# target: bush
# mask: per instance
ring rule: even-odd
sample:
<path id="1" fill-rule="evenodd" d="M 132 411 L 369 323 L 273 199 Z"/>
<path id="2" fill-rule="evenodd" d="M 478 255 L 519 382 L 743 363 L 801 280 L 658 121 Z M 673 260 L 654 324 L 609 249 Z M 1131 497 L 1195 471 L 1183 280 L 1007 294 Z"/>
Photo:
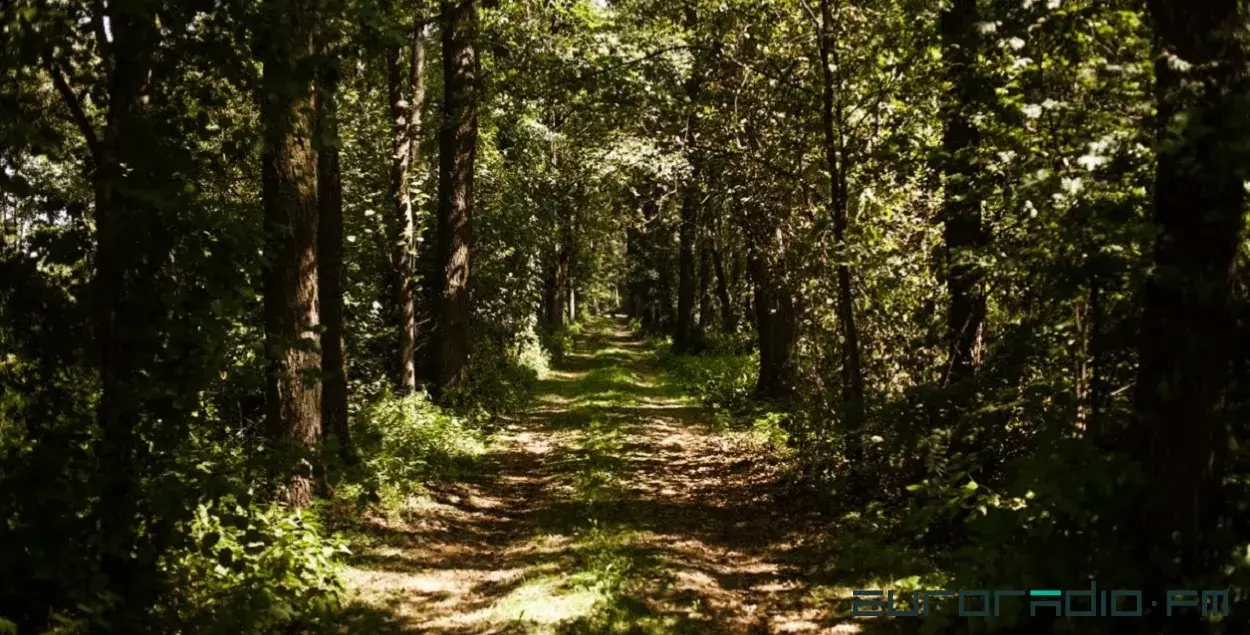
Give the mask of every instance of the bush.
<path id="1" fill-rule="evenodd" d="M 199 506 L 190 524 L 187 548 L 169 553 L 162 563 L 176 590 L 167 618 L 185 627 L 185 632 L 238 635 L 267 634 L 295 627 L 308 627 L 325 623 L 340 605 L 342 587 L 335 558 L 348 550 L 338 539 L 326 537 L 312 514 L 272 505 L 261 507 L 249 504 L 246 498 L 229 498 Z"/>
<path id="2" fill-rule="evenodd" d="M 755 409 L 756 404 L 751 400 L 758 369 L 755 355 L 715 355 L 685 356 L 675 355 L 666 352 L 662 356 L 663 362 L 673 380 L 685 390 L 699 396 L 703 404 L 711 408 L 724 411 L 735 416 L 743 416 Z"/>
<path id="3" fill-rule="evenodd" d="M 421 490 L 423 483 L 435 479 L 449 479 L 464 473 L 485 450 L 484 434 L 470 425 L 463 419 L 432 403 L 424 392 L 405 397 L 397 397 L 387 394 L 365 411 L 356 422 L 356 437 L 364 462 L 356 468 L 355 479 L 342 485 L 338 494 L 340 499 L 355 498 L 360 505 L 370 502 L 381 503 L 384 511 L 395 511 L 405 507 L 409 498 Z"/>
<path id="4" fill-rule="evenodd" d="M 530 402 L 539 379 L 548 375 L 550 361 L 531 325 L 516 335 L 498 329 L 476 339 L 467 374 L 467 381 L 451 390 L 445 395 L 447 404 L 459 414 L 478 421 L 487 421 L 522 409 Z"/>

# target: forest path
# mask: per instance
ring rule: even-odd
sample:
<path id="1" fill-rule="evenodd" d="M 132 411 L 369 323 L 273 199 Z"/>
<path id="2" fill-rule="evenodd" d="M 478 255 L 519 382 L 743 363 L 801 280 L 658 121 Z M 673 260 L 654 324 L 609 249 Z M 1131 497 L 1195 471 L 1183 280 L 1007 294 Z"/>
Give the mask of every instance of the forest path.
<path id="1" fill-rule="evenodd" d="M 375 617 L 369 625 L 357 624 L 349 632 L 495 633 L 727 633 L 856 632 L 855 625 L 837 623 L 828 589 L 810 585 L 793 565 L 792 549 L 811 533 L 813 518 L 798 516 L 767 469 L 754 463 L 709 424 L 711 413 L 665 382 L 653 350 L 617 322 L 598 322 L 542 383 L 536 407 L 495 434 L 494 449 L 483 461 L 480 472 L 463 482 L 433 487 L 433 503 L 418 518 L 401 526 L 373 526 L 373 543 L 354 559 L 347 581 Z"/>

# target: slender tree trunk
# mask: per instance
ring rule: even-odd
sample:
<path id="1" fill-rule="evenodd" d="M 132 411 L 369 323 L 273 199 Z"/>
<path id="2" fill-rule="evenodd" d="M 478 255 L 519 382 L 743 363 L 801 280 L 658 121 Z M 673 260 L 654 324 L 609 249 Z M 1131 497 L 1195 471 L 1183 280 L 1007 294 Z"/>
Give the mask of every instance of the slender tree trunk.
<path id="1" fill-rule="evenodd" d="M 838 302 L 837 312 L 842 332 L 843 364 L 843 396 L 848 412 L 848 421 L 852 427 L 857 426 L 862 414 L 864 391 L 857 327 L 855 322 L 851 274 L 846 252 L 847 246 L 845 236 L 848 224 L 845 153 L 840 137 L 841 113 L 840 106 L 835 105 L 834 88 L 836 79 L 831 65 L 834 52 L 834 44 L 831 30 L 833 18 L 829 0 L 821 0 L 821 13 L 819 47 L 822 71 L 822 118 L 826 161 L 830 177 L 830 211 L 839 261 L 836 269 Z"/>
<path id="2" fill-rule="evenodd" d="M 412 208 L 410 192 L 411 140 L 410 121 L 412 106 L 403 99 L 405 82 L 401 48 L 397 46 L 387 50 L 388 103 L 392 126 L 392 154 L 389 185 L 392 201 L 392 216 L 390 226 L 393 274 L 395 279 L 395 314 L 398 330 L 397 367 L 396 386 L 402 395 L 412 394 L 416 388 L 415 355 L 416 318 L 415 277 L 413 251 L 415 244 L 415 219 Z"/>
<path id="3" fill-rule="evenodd" d="M 564 325 L 564 306 L 562 290 L 564 286 L 564 278 L 563 261 L 558 251 L 546 272 L 544 284 L 544 322 L 549 333 L 557 333 Z"/>
<path id="4" fill-rule="evenodd" d="M 440 165 L 437 245 L 440 274 L 439 304 L 435 354 L 437 378 L 433 391 L 438 395 L 463 380 L 467 369 L 470 344 L 469 324 L 470 318 L 469 276 L 474 169 L 477 140 L 477 53 L 475 48 L 477 9 L 473 0 L 444 0 L 441 11 L 444 83 L 443 127 L 440 132 Z"/>
<path id="5" fill-rule="evenodd" d="M 302 0 L 278 0 L 265 6 L 274 29 L 267 34 L 262 83 L 262 117 L 265 145 L 262 170 L 262 193 L 267 243 L 264 282 L 265 341 L 268 355 L 267 390 L 267 423 L 269 436 L 276 446 L 297 460 L 296 470 L 289 475 L 284 496 L 289 504 L 300 508 L 310 503 L 315 491 L 314 472 L 317 444 L 321 435 L 321 362 L 318 348 L 317 227 L 319 211 L 317 201 L 317 156 L 314 146 L 314 93 L 311 78 L 301 73 L 313 54 L 315 7 Z"/>
<path id="6" fill-rule="evenodd" d="M 412 174 L 420 175 L 424 173 L 421 156 L 421 139 L 426 92 L 425 75 L 426 45 L 426 23 L 419 19 L 414 26 L 410 48 L 409 82 L 412 92 L 411 107 L 408 121 L 410 184 Z M 428 296 L 417 282 L 426 278 L 428 257 L 423 258 L 416 245 L 412 245 L 412 279 L 414 306 L 413 333 L 413 365 L 414 376 L 419 375 L 423 381 L 428 379 L 428 352 L 430 344 L 429 317 L 431 309 Z M 418 212 L 410 189 L 409 196 L 409 205 L 414 221 L 414 232 Z M 432 244 L 426 240 L 425 245 Z"/>
<path id="7" fill-rule="evenodd" d="M 1134 408 L 1138 425 L 1123 443 L 1147 469 L 1153 489 L 1141 509 L 1144 519 L 1140 542 L 1155 584 L 1185 582 L 1217 570 L 1224 563 L 1225 547 L 1216 537 L 1224 513 L 1222 481 L 1229 440 L 1226 416 L 1232 325 L 1230 316 L 1231 270 L 1244 231 L 1246 143 L 1250 136 L 1244 111 L 1247 92 L 1246 52 L 1238 37 L 1247 19 L 1237 0 L 1196 3 L 1178 0 L 1154 0 L 1149 3 L 1159 57 L 1155 68 L 1160 147 L 1156 172 L 1154 221 L 1158 230 L 1153 271 L 1146 285 Z M 1169 562 L 1179 554 L 1179 564 Z"/>
<path id="8" fill-rule="evenodd" d="M 732 334 L 737 331 L 736 317 L 729 289 L 729 284 L 723 256 L 719 248 L 712 248 L 712 256 L 717 283 L 717 294 L 721 312 L 721 328 L 723 333 Z"/>
<path id="9" fill-rule="evenodd" d="M 698 323 L 700 332 L 706 332 L 711 324 L 713 317 L 711 289 L 712 269 L 712 258 L 710 241 L 705 238 L 699 250 L 699 317 Z"/>
<path id="10" fill-rule="evenodd" d="M 327 64 L 323 74 L 318 106 L 319 143 L 317 176 L 318 180 L 317 196 L 319 215 L 317 259 L 319 310 L 323 330 L 321 334 L 322 402 L 322 433 L 335 436 L 342 458 L 349 460 L 352 456 L 352 443 L 348 418 L 347 368 L 343 304 L 344 286 L 342 189 L 339 162 L 339 147 L 337 103 L 338 69 L 336 64 Z"/>
<path id="11" fill-rule="evenodd" d="M 697 336 L 697 324 L 695 320 L 695 308 L 696 274 L 694 248 L 697 192 L 689 184 L 682 203 L 679 232 L 678 291 L 677 313 L 675 328 L 674 349 L 679 352 L 688 352 L 694 349 Z"/>
<path id="12" fill-rule="evenodd" d="M 953 5 L 941 14 L 941 30 L 946 75 L 952 87 L 943 110 L 945 129 L 943 140 L 945 182 L 943 207 L 947 278 L 949 297 L 947 336 L 948 360 L 944 375 L 946 381 L 959 381 L 969 376 L 979 362 L 982 334 L 986 313 L 986 300 L 981 284 L 981 273 L 975 259 L 984 242 L 980 205 L 973 183 L 975 169 L 972 156 L 979 141 L 979 132 L 973 124 L 976 100 L 977 10 L 976 0 L 954 0 Z"/>
<path id="13" fill-rule="evenodd" d="M 700 337 L 698 325 L 695 319 L 697 274 L 695 260 L 695 246 L 701 194 L 699 184 L 702 177 L 699 154 L 692 146 L 697 142 L 698 117 L 697 111 L 703 79 L 699 55 L 697 52 L 693 71 L 685 86 L 689 107 L 686 120 L 686 154 L 691 166 L 689 181 L 684 185 L 679 228 L 678 296 L 676 321 L 674 335 L 674 349 L 680 353 L 689 352 L 697 348 Z M 685 25 L 692 35 L 698 31 L 698 14 L 693 2 L 687 2 L 684 9 Z"/>

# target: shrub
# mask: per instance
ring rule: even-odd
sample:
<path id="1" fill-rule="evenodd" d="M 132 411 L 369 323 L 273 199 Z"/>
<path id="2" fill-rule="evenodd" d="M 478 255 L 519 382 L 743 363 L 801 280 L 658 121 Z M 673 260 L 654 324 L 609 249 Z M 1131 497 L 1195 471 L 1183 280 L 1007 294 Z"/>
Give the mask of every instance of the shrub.
<path id="1" fill-rule="evenodd" d="M 484 434 L 461 418 L 432 403 L 423 392 L 406 397 L 397 397 L 387 394 L 366 410 L 355 423 L 357 440 L 364 462 L 355 469 L 355 479 L 342 485 L 338 494 L 341 499 L 354 498 L 362 505 L 368 502 L 380 503 L 383 511 L 395 511 L 405 507 L 409 498 L 420 490 L 423 483 L 433 479 L 450 479 L 462 474 L 485 449 Z"/>
<path id="2" fill-rule="evenodd" d="M 718 355 L 682 356 L 664 353 L 662 357 L 671 378 L 685 390 L 699 396 L 704 405 L 738 416 L 745 415 L 756 407 L 751 398 L 757 375 L 757 367 L 755 355 Z"/>
<path id="3" fill-rule="evenodd" d="M 445 395 L 447 404 L 459 414 L 474 420 L 485 421 L 520 410 L 530 402 L 539 379 L 545 377 L 549 370 L 549 359 L 531 325 L 516 335 L 497 329 L 476 339 L 467 372 L 467 381 L 453 388 Z"/>
<path id="4" fill-rule="evenodd" d="M 250 504 L 247 496 L 226 498 L 199 506 L 188 530 L 189 541 L 183 549 L 172 551 L 164 558 L 163 567 L 173 582 L 174 596 L 164 612 L 168 621 L 183 625 L 185 632 L 238 635 L 262 635 L 297 627 L 309 627 L 324 623 L 340 605 L 342 587 L 335 558 L 348 550 L 339 540 L 325 536 L 312 513 L 290 510 L 275 504 L 262 507 Z"/>

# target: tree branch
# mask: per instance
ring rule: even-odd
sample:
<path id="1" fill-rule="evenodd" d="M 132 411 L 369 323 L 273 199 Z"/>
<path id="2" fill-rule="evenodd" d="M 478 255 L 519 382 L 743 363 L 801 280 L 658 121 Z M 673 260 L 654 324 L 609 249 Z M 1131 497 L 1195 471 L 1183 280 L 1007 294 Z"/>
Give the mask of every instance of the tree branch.
<path id="1" fill-rule="evenodd" d="M 65 75 L 53 59 L 50 53 L 45 53 L 44 57 L 46 69 L 51 77 L 54 86 L 69 110 L 73 120 L 83 136 L 86 142 L 94 164 L 98 166 L 100 162 L 101 151 L 100 143 L 93 127 L 85 112 L 79 99 L 69 85 Z"/>

